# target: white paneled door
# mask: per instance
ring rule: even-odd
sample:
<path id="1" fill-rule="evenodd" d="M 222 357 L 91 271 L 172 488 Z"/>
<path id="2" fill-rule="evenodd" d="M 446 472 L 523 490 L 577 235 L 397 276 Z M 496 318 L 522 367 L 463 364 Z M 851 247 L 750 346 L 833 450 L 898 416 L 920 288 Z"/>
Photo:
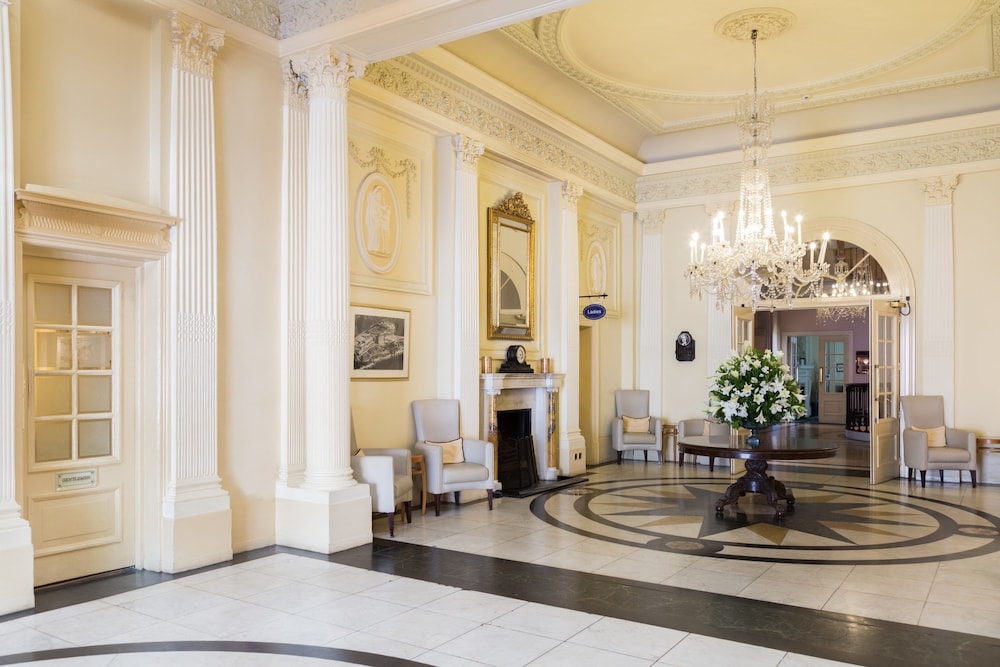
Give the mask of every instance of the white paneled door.
<path id="1" fill-rule="evenodd" d="M 847 355 L 849 345 L 848 336 L 820 336 L 819 343 L 821 358 L 818 399 L 818 422 L 825 424 L 846 425 L 846 381 L 849 370 Z"/>
<path id="2" fill-rule="evenodd" d="M 42 585 L 135 565 L 135 424 L 132 381 L 135 358 L 135 292 L 133 268 L 26 256 L 24 260 L 26 413 L 24 446 L 20 474 L 26 516 L 31 525 L 35 556 L 35 585 Z"/>

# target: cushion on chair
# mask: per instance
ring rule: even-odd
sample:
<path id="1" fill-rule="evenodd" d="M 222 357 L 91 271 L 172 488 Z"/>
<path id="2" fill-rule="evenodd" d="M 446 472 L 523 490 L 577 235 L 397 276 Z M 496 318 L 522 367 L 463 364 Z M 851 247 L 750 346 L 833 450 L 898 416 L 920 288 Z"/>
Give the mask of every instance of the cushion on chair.
<path id="1" fill-rule="evenodd" d="M 927 461 L 931 464 L 956 463 L 966 463 L 970 461 L 971 457 L 969 450 L 957 447 L 946 447 L 941 446 L 931 449 L 929 448 L 927 452 Z"/>
<path id="2" fill-rule="evenodd" d="M 927 447 L 946 447 L 946 439 L 945 437 L 946 427 L 942 425 L 937 427 L 929 428 L 910 427 L 915 431 L 923 432 L 927 434 Z"/>
<path id="3" fill-rule="evenodd" d="M 413 480 L 412 476 L 403 476 L 397 475 L 393 477 L 394 494 L 394 498 L 400 502 L 412 499 Z"/>
<path id="4" fill-rule="evenodd" d="M 643 418 L 623 416 L 624 428 L 624 433 L 649 433 L 649 423 L 650 419 L 648 416 Z"/>
<path id="5" fill-rule="evenodd" d="M 623 434 L 622 443 L 625 445 L 656 445 L 657 441 L 656 436 L 648 431 L 640 433 L 630 433 L 626 432 Z"/>
<path id="6" fill-rule="evenodd" d="M 453 464 L 462 463 L 465 461 L 462 438 L 458 438 L 454 440 L 446 442 L 433 442 L 427 441 L 427 444 L 438 446 L 442 448 L 442 462 L 445 464 Z"/>

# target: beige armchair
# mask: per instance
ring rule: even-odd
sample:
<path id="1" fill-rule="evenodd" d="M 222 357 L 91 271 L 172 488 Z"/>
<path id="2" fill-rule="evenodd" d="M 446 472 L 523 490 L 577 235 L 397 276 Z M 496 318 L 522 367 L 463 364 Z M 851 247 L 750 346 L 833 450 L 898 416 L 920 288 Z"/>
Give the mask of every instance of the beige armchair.
<path id="1" fill-rule="evenodd" d="M 902 396 L 901 400 L 903 416 L 906 426 L 903 432 L 903 445 L 904 463 L 908 468 L 908 479 L 914 479 L 915 469 L 920 471 L 921 485 L 925 486 L 927 470 L 938 470 L 943 484 L 945 470 L 957 470 L 961 483 L 961 470 L 970 471 L 972 486 L 977 487 L 977 446 L 975 434 L 967 430 L 945 427 L 944 422 L 944 404 L 942 396 Z"/>
<path id="2" fill-rule="evenodd" d="M 372 448 L 366 451 L 360 451 L 351 458 L 351 467 L 356 481 L 369 485 L 373 513 L 381 513 L 387 516 L 390 537 L 394 536 L 395 511 L 397 506 L 402 504 L 407 524 L 412 522 L 411 509 L 413 485 L 411 469 L 411 452 L 407 449 Z"/>
<path id="3" fill-rule="evenodd" d="M 677 437 L 679 442 L 686 436 L 729 436 L 731 432 L 729 424 L 721 424 L 705 418 L 692 418 L 681 420 L 678 424 L 678 432 Z M 710 472 L 714 470 L 714 457 L 709 456 L 708 459 Z M 696 464 L 698 456 L 692 454 Z"/>
<path id="4" fill-rule="evenodd" d="M 613 448 L 617 453 L 617 464 L 621 464 L 625 452 L 643 450 L 644 459 L 648 461 L 648 451 L 657 451 L 659 463 L 663 463 L 662 444 L 662 423 L 660 418 L 651 417 L 649 413 L 649 390 L 615 390 L 616 416 L 611 423 L 611 439 Z"/>
<path id="5" fill-rule="evenodd" d="M 464 490 L 481 489 L 486 490 L 489 509 L 493 510 L 494 468 L 494 449 L 493 444 L 482 440 L 460 437 L 459 401 L 452 399 L 425 399 L 411 402 L 417 440 L 414 450 L 424 456 L 427 492 L 433 494 L 435 502 L 435 515 L 439 517 L 441 494 L 454 492 L 456 505 L 459 501 L 459 492 Z M 449 462 L 461 458 L 461 462 Z"/>

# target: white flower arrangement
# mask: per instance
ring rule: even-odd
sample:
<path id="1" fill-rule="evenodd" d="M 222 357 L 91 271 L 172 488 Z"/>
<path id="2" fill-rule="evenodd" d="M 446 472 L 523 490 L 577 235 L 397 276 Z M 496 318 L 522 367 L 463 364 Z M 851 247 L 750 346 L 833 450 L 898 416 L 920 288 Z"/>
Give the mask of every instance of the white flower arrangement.
<path id="1" fill-rule="evenodd" d="M 719 422 L 728 424 L 734 428 L 756 428 L 793 420 L 806 413 L 804 398 L 790 374 L 788 366 L 781 363 L 782 352 L 773 353 L 769 350 L 756 350 L 747 346 L 742 354 L 733 356 L 721 364 L 711 386 L 708 412 Z"/>

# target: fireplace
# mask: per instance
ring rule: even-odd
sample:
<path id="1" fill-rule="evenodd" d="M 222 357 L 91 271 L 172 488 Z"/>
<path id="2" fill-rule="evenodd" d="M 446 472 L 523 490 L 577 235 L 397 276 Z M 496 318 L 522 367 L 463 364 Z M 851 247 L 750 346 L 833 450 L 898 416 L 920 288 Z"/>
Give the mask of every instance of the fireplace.
<path id="1" fill-rule="evenodd" d="M 532 432 L 531 409 L 510 409 L 496 412 L 498 441 L 497 458 L 497 478 L 504 491 L 516 491 L 534 486 L 538 481 L 538 471 Z"/>

